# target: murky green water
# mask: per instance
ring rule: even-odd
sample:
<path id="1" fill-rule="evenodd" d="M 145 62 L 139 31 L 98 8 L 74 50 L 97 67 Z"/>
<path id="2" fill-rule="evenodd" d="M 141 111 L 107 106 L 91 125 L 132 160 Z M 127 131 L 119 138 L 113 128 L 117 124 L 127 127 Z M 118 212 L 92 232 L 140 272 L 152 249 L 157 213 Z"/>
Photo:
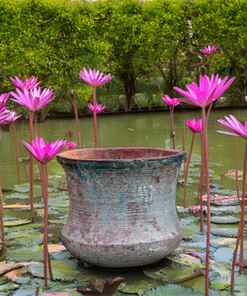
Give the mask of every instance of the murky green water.
<path id="1" fill-rule="evenodd" d="M 149 113 L 110 115 L 105 115 L 98 116 L 98 141 L 99 147 L 126 147 L 130 146 L 137 147 L 151 147 L 172 148 L 172 142 L 170 138 L 170 117 L 169 112 L 151 112 Z M 218 184 L 223 185 L 225 190 L 235 190 L 235 181 L 232 179 L 220 178 L 220 174 L 235 167 L 235 149 L 234 137 L 218 134 L 216 130 L 225 128 L 216 120 L 232 114 L 239 119 L 247 120 L 247 110 L 241 109 L 228 110 L 212 111 L 210 115 L 209 126 L 209 161 L 211 165 L 211 182 Z M 3 130 L 3 139 L 0 145 L 0 153 L 2 172 L 2 184 L 4 188 L 12 186 L 17 183 L 17 173 L 14 143 L 14 137 L 13 130 L 11 135 L 6 127 Z M 75 120 L 73 119 L 48 119 L 42 123 L 38 123 L 37 130 L 39 135 L 41 134 L 45 141 L 54 141 L 58 139 L 66 139 L 77 142 L 77 136 Z M 175 119 L 176 143 L 176 149 L 182 149 L 182 128 L 183 124 L 186 119 L 201 118 L 200 110 L 178 111 L 175 110 L 174 121 Z M 83 147 L 89 148 L 94 146 L 93 139 L 93 121 L 92 117 L 80 118 L 81 139 Z M 16 125 L 19 148 L 19 158 L 22 158 L 23 154 L 28 158 L 28 153 L 24 148 L 20 141 L 22 132 L 22 125 L 20 121 Z M 200 158 L 200 136 L 196 135 L 193 151 L 192 162 L 199 164 Z M 239 169 L 242 169 L 245 141 L 238 137 L 238 149 Z M 64 175 L 62 167 L 54 159 L 49 164 L 49 174 L 52 175 L 58 173 Z M 188 196 L 190 204 L 195 204 L 197 185 L 193 185 L 188 187 Z M 28 175 L 29 168 L 20 162 L 21 183 L 28 182 Z M 186 151 L 189 152 L 192 134 L 186 125 L 185 138 Z M 177 204 L 182 205 L 183 187 L 178 185 L 177 198 Z M 24 122 L 24 140 L 29 142 L 29 126 L 27 121 Z M 39 176 L 37 164 L 35 163 L 34 173 L 37 178 Z M 74 136 L 70 139 L 66 136 L 70 130 Z M 193 167 L 190 173 L 193 178 Z M 194 177 L 198 173 L 194 171 Z"/>
<path id="2" fill-rule="evenodd" d="M 177 250 L 175 258 L 170 258 L 175 266 L 160 262 L 149 268 L 126 272 L 108 271 L 94 267 L 84 266 L 78 261 L 71 261 L 67 251 L 54 252 L 51 256 L 56 282 L 49 286 L 50 291 L 63 291 L 64 287 L 73 289 L 77 284 L 73 282 L 64 284 L 60 279 L 69 281 L 72 273 L 83 275 L 83 280 L 86 281 L 90 278 L 102 279 L 106 277 L 113 277 L 120 276 L 126 279 L 114 296 L 125 295 L 144 295 L 148 296 L 154 294 L 141 294 L 152 287 L 159 289 L 169 288 L 168 285 L 163 286 L 163 282 L 174 283 L 169 279 L 163 278 L 172 268 L 172 279 L 176 270 L 179 278 L 183 275 L 183 271 L 175 265 L 178 259 L 181 264 L 185 259 L 192 261 L 190 266 L 198 268 L 200 261 L 194 262 L 186 252 L 193 250 L 197 252 L 205 259 L 206 234 L 199 231 L 199 216 L 178 207 L 178 214 L 185 231 L 184 239 Z M 139 146 L 148 147 L 172 148 L 170 118 L 169 112 L 154 112 L 150 113 L 109 115 L 98 116 L 98 139 L 99 147 Z M 40 183 L 37 179 L 34 183 L 35 224 L 24 224 L 30 221 L 30 210 L 4 209 L 4 216 L 7 248 L 6 253 L 6 261 L 42 261 L 43 255 L 41 248 L 43 233 L 43 215 Z M 232 114 L 240 120 L 247 120 L 247 111 L 243 109 L 227 110 L 211 112 L 208 131 L 209 135 L 209 164 L 211 184 L 215 186 L 211 190 L 211 194 L 228 195 L 236 193 L 236 187 L 234 178 L 221 177 L 222 173 L 235 169 L 235 138 L 220 134 L 215 131 L 226 129 L 216 120 Z M 218 260 L 211 262 L 210 277 L 211 288 L 218 290 L 224 289 L 230 285 L 230 264 L 235 244 L 238 224 L 211 224 L 210 260 Z M 29 166 L 24 162 L 20 162 L 21 186 L 17 186 L 17 173 L 13 130 L 10 134 L 9 129 L 3 128 L 3 139 L 0 145 L 0 152 L 3 188 L 11 188 L 10 192 L 4 192 L 4 202 L 8 204 L 23 203 L 29 203 Z M 54 159 L 48 164 L 49 176 L 49 244 L 58 244 L 61 229 L 66 221 L 68 214 L 69 202 L 67 192 L 58 190 L 61 180 L 66 178 L 61 166 Z M 48 119 L 43 123 L 38 124 L 37 131 L 46 141 L 54 141 L 58 139 L 64 139 L 77 142 L 76 124 L 74 119 Z M 14 281 L 16 286 L 12 290 L 17 289 L 12 296 L 32 296 L 37 286 L 44 287 L 43 276 L 43 264 L 31 264 L 27 271 L 36 277 L 25 276 Z M 187 205 L 197 204 L 197 195 L 200 171 L 200 136 L 196 135 L 188 181 L 187 196 Z M 200 118 L 200 110 L 175 112 L 176 148 L 182 150 L 182 130 L 183 124 L 186 119 Z M 81 141 L 84 147 L 89 148 L 94 146 L 93 123 L 93 117 L 80 118 Z M 212 217 L 228 217 L 239 218 L 240 207 L 217 207 L 211 206 Z M 181 284 L 182 287 L 191 288 L 196 291 L 204 293 L 204 276 Z M 22 122 L 16 124 L 19 143 L 19 158 L 28 158 L 28 154 L 20 140 L 22 133 Z M 246 280 L 246 272 L 241 276 L 236 276 L 235 289 L 244 293 L 247 291 Z M 239 170 L 242 169 L 244 153 L 245 140 L 238 138 L 238 147 Z M 177 205 L 183 205 L 184 185 L 178 184 L 177 191 Z M 192 135 L 191 131 L 186 127 L 185 139 L 186 151 L 189 151 Z M 29 142 L 29 124 L 24 122 L 24 140 Z M 0 283 L 0 292 L 4 291 L 3 295 L 8 295 L 9 286 Z M 39 177 L 38 166 L 34 160 L 34 179 Z M 154 295 L 180 295 L 184 293 L 164 294 L 158 292 Z M 222 293 L 211 295 L 230 295 L 229 290 Z M 179 180 L 183 180 L 183 167 L 179 176 Z M 10 227 L 7 223 L 16 223 L 17 219 L 18 225 Z M 68 132 L 72 132 L 73 137 L 68 139 Z M 245 249 L 244 259 L 247 254 Z"/>

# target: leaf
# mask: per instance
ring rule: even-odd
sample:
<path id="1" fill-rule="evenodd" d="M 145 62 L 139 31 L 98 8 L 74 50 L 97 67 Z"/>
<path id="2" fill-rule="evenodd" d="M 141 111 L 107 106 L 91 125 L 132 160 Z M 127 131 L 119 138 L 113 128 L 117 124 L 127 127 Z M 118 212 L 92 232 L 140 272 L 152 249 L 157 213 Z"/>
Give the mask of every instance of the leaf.
<path id="1" fill-rule="evenodd" d="M 10 221 L 5 221 L 4 224 L 5 227 L 10 227 L 19 226 L 31 223 L 33 221 L 27 220 L 12 220 Z"/>
<path id="2" fill-rule="evenodd" d="M 168 284 L 168 285 L 157 287 L 156 289 L 152 289 L 144 293 L 143 296 L 176 296 L 180 295 L 187 296 L 197 296 L 204 295 L 191 289 L 185 288 L 175 284 Z"/>
<path id="3" fill-rule="evenodd" d="M 66 260 L 62 261 L 53 261 L 51 262 L 53 274 L 54 279 L 59 280 L 67 281 L 71 281 L 74 280 L 79 273 L 79 271 L 77 268 L 75 263 L 69 260 Z M 39 264 L 31 265 L 27 268 L 34 276 L 43 278 L 44 276 L 44 267 L 43 263 L 37 263 Z"/>
<path id="4" fill-rule="evenodd" d="M 3 208 L 6 209 L 30 209 L 31 205 L 30 207 L 30 204 L 22 204 L 18 203 L 16 204 L 3 204 Z M 44 206 L 41 204 L 34 204 L 34 209 L 42 208 Z"/>
<path id="5" fill-rule="evenodd" d="M 217 224 L 235 224 L 240 222 L 240 219 L 232 216 L 212 216 L 211 218 L 211 222 Z"/>
<path id="6" fill-rule="evenodd" d="M 9 293 L 11 291 L 15 290 L 19 288 L 19 285 L 11 282 L 1 285 L 0 286 L 0 292 L 5 292 Z"/>
<path id="7" fill-rule="evenodd" d="M 88 286 L 82 286 L 77 288 L 77 290 L 81 292 L 85 295 L 92 296 L 110 296 L 116 291 L 118 287 L 124 279 L 120 277 L 117 277 L 113 279 L 100 280 L 90 279 L 89 282 Z"/>

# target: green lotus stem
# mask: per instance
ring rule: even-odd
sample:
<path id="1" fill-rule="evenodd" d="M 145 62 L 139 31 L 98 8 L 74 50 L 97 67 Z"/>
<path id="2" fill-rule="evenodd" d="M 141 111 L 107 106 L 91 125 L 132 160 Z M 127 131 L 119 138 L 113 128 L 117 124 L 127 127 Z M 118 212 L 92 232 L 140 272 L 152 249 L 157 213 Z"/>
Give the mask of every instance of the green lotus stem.
<path id="1" fill-rule="evenodd" d="M 2 243 L 2 247 L 3 253 L 6 248 L 5 239 L 4 228 L 3 213 L 3 209 L 2 192 L 2 188 L 1 171 L 1 166 L 0 169 L 0 215 L 1 231 Z"/>
<path id="2" fill-rule="evenodd" d="M 97 137 L 97 123 L 96 108 L 96 87 L 93 87 L 93 101 L 94 109 L 93 113 L 94 129 L 94 138 L 95 148 L 98 148 Z"/>
<path id="3" fill-rule="evenodd" d="M 34 221 L 34 215 L 33 198 L 33 157 L 31 153 L 29 153 L 30 157 L 30 197 L 31 215 L 31 219 L 33 223 Z M 29 111 L 29 126 L 30 140 L 30 144 L 32 143 L 33 125 L 33 121 L 34 111 L 33 113 L 30 109 Z"/>
<path id="4" fill-rule="evenodd" d="M 237 137 L 235 137 L 235 167 L 236 181 L 237 197 L 239 202 L 240 202 L 240 198 L 239 187 L 238 170 L 237 150 Z"/>
<path id="5" fill-rule="evenodd" d="M 184 176 L 185 174 L 184 183 L 184 203 L 183 205 L 185 209 L 186 206 L 186 196 L 187 180 L 189 168 L 189 166 L 191 158 L 193 147 L 195 135 L 195 133 L 192 133 L 192 138 L 191 145 L 189 153 L 189 155 L 186 167 L 185 173 Z"/>
<path id="6" fill-rule="evenodd" d="M 210 181 L 209 177 L 208 158 L 208 150 L 207 131 L 205 113 L 205 107 L 203 107 L 202 110 L 202 124 L 203 130 L 202 128 L 203 140 L 204 163 L 205 173 L 206 182 L 207 202 L 207 232 L 206 253 L 206 263 L 205 284 L 205 295 L 208 296 L 209 288 L 209 254 L 210 248 L 209 250 L 210 244 L 210 224 L 211 220 L 210 207 Z"/>
<path id="7" fill-rule="evenodd" d="M 15 145 L 16 157 L 17 169 L 18 185 L 20 185 L 20 174 L 19 163 L 19 159 L 18 144 L 16 132 L 16 128 L 14 124 L 13 123 L 14 135 Z"/>
<path id="8" fill-rule="evenodd" d="M 75 115 L 76 123 L 77 127 L 78 141 L 79 147 L 81 150 L 81 139 L 79 125 L 78 114 L 77 110 L 76 103 L 73 91 L 71 91 L 70 96 L 71 94 L 72 103 Z"/>

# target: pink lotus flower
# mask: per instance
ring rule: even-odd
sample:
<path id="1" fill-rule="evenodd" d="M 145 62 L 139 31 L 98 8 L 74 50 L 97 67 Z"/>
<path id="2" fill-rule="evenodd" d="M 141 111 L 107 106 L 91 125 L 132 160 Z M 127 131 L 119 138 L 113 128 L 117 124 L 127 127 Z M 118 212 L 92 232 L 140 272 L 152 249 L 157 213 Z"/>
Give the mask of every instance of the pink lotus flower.
<path id="1" fill-rule="evenodd" d="M 99 72 L 99 70 L 97 70 L 97 73 L 95 69 L 92 71 L 90 68 L 89 71 L 89 73 L 84 67 L 83 71 L 81 71 L 79 75 L 85 82 L 89 84 L 93 87 L 96 87 L 102 84 L 106 83 L 111 80 L 114 76 L 110 76 L 112 75 L 110 74 L 103 76 L 104 74 Z"/>
<path id="2" fill-rule="evenodd" d="M 188 92 L 186 92 L 181 89 L 177 87 L 173 88 L 185 97 L 185 99 L 184 100 L 180 99 L 181 102 L 186 102 L 186 103 L 200 107 L 205 107 L 209 105 L 209 104 L 217 99 L 231 84 L 234 81 L 235 77 L 232 78 L 224 85 L 228 77 L 227 75 L 222 81 L 217 74 L 216 76 L 212 75 L 210 80 L 209 77 L 205 75 L 204 78 L 201 74 L 200 79 L 200 84 L 199 86 L 194 82 L 191 83 L 191 85 L 186 85 L 187 91 Z"/>
<path id="3" fill-rule="evenodd" d="M 187 124 L 190 130 L 194 133 L 200 133 L 202 130 L 202 119 L 198 119 L 198 123 L 194 118 L 192 121 L 188 119 L 187 120 Z"/>
<path id="4" fill-rule="evenodd" d="M 16 89 L 16 90 L 18 94 L 11 92 L 11 95 L 16 99 L 11 99 L 14 101 L 20 104 L 25 106 L 31 111 L 35 111 L 40 109 L 50 102 L 55 98 L 55 96 L 51 97 L 53 93 L 53 92 L 46 88 L 41 93 L 41 88 L 39 87 L 31 90 L 29 90 L 26 88 L 24 88 L 24 92 L 22 92 L 18 89 Z"/>
<path id="5" fill-rule="evenodd" d="M 247 123 L 245 120 L 245 124 L 244 126 L 233 116 L 231 115 L 228 117 L 225 116 L 226 121 L 225 121 L 221 119 L 216 121 L 224 125 L 233 131 L 235 132 L 233 133 L 232 133 L 225 131 L 216 131 L 220 133 L 229 135 L 234 136 L 240 136 L 243 138 L 247 139 Z"/>
<path id="6" fill-rule="evenodd" d="M 72 142 L 67 142 L 65 146 L 66 151 L 67 150 L 71 150 L 75 148 L 77 144 L 78 143 Z"/>
<path id="7" fill-rule="evenodd" d="M 166 95 L 162 98 L 163 100 L 168 106 L 173 107 L 174 107 L 180 104 L 180 100 L 179 100 L 176 98 L 172 99 L 167 95 Z"/>
<path id="8" fill-rule="evenodd" d="M 43 138 L 39 138 L 36 134 L 35 141 L 32 141 L 32 146 L 22 140 L 22 142 L 26 147 L 31 154 L 40 162 L 44 164 L 45 164 L 51 160 L 55 155 L 59 153 L 62 148 L 63 148 L 67 141 L 61 140 L 57 140 L 56 142 L 52 143 L 47 142 L 46 144 Z"/>
<path id="9" fill-rule="evenodd" d="M 206 47 L 204 48 L 206 49 L 200 49 L 200 51 L 208 55 L 210 55 L 218 48 L 213 45 L 212 48 L 210 46 Z"/>
<path id="10" fill-rule="evenodd" d="M 104 105 L 103 108 L 101 104 L 97 104 L 96 102 L 96 114 L 101 112 L 106 108 Z M 94 106 L 92 104 L 88 104 L 88 108 L 89 107 L 91 111 L 94 111 Z"/>
<path id="11" fill-rule="evenodd" d="M 6 125 L 12 123 L 18 119 L 18 118 L 22 116 L 22 115 L 17 116 L 17 113 L 14 111 L 10 111 L 6 113 L 5 112 L 5 117 L 4 115 L 2 119 L 0 115 L 0 125 Z"/>
<path id="12" fill-rule="evenodd" d="M 195 205 L 197 206 L 190 206 L 188 207 L 190 212 L 193 212 L 195 214 L 199 212 L 200 210 L 200 205 Z M 206 206 L 202 206 L 202 210 L 207 212 L 207 207 Z"/>
<path id="13" fill-rule="evenodd" d="M 1 95 L 0 98 L 0 111 L 4 106 L 5 108 L 5 105 L 10 95 L 10 94 L 5 93 Z"/>
<path id="14" fill-rule="evenodd" d="M 27 78 L 24 82 L 21 80 L 16 76 L 15 77 L 15 81 L 14 79 L 10 77 L 11 80 L 15 86 L 19 89 L 23 91 L 25 87 L 26 88 L 28 89 L 28 90 L 36 88 L 41 82 L 42 81 L 38 82 L 37 81 L 38 77 L 34 77 L 34 76 L 29 79 Z"/>
<path id="15" fill-rule="evenodd" d="M 203 261 L 202 257 L 197 253 L 193 251 L 188 251 L 190 252 L 186 253 L 192 256 L 201 260 L 202 261 Z"/>

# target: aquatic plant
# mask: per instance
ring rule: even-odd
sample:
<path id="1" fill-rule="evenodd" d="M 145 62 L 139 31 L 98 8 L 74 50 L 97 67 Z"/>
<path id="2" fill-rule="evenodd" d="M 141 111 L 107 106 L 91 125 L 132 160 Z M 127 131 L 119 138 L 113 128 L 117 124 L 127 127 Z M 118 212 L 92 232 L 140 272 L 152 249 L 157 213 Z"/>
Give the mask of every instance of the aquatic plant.
<path id="1" fill-rule="evenodd" d="M 81 139 L 79 126 L 78 115 L 76 104 L 76 103 L 73 91 L 70 92 L 70 93 L 72 101 L 72 103 L 75 115 L 76 122 L 77 128 L 78 140 L 80 150 L 81 148 Z"/>
<path id="2" fill-rule="evenodd" d="M 35 139 L 36 140 L 31 142 L 32 146 L 22 140 L 22 142 L 25 146 L 31 155 L 37 159 L 40 173 L 42 193 L 44 202 L 44 236 L 43 241 L 44 263 L 44 271 L 45 287 L 47 287 L 47 265 L 48 263 L 49 272 L 51 280 L 53 280 L 52 269 L 50 261 L 49 253 L 48 248 L 48 180 L 47 163 L 63 148 L 67 141 L 62 140 L 58 140 L 54 143 L 44 142 L 43 138 L 39 138 L 36 134 Z"/>
<path id="3" fill-rule="evenodd" d="M 242 199 L 240 203 L 241 205 L 241 217 L 237 238 L 235 250 L 233 255 L 232 266 L 231 290 L 232 296 L 234 293 L 234 273 L 239 243 L 241 240 L 240 247 L 240 255 L 239 264 L 240 268 L 239 271 L 240 275 L 242 273 L 243 265 L 243 261 L 244 239 L 244 230 L 245 222 L 244 213 L 245 201 L 246 183 L 247 161 L 247 141 L 246 141 L 244 161 L 243 168 L 243 180 Z M 228 135 L 233 136 L 239 136 L 247 140 L 247 124 L 246 120 L 244 126 L 232 115 L 228 116 L 230 117 L 225 116 L 226 121 L 219 118 L 218 122 L 222 124 L 234 132 L 234 133 L 229 132 L 225 131 L 217 131 L 217 132 Z"/>
<path id="4" fill-rule="evenodd" d="M 231 84 L 234 81 L 235 77 L 232 78 L 226 83 L 228 76 L 226 76 L 222 81 L 218 74 L 217 76 L 212 75 L 211 79 L 206 75 L 204 76 L 200 75 L 199 86 L 194 82 L 186 86 L 187 92 L 175 86 L 174 89 L 183 95 L 184 99 L 180 99 L 180 101 L 185 102 L 189 104 L 201 107 L 202 113 L 202 141 L 204 161 L 205 175 L 206 182 L 207 202 L 207 235 L 206 258 L 206 263 L 205 286 L 205 294 L 208 295 L 209 291 L 209 255 L 210 233 L 210 222 L 211 218 L 210 213 L 210 184 L 208 162 L 208 142 L 207 138 L 206 115 L 206 108 L 222 94 Z"/>
<path id="5" fill-rule="evenodd" d="M 86 83 L 90 84 L 93 88 L 93 105 L 94 109 L 93 110 L 91 109 L 93 111 L 94 125 L 94 138 L 95 148 L 99 147 L 98 146 L 97 139 L 97 120 L 96 116 L 97 112 L 96 101 L 96 87 L 102 84 L 109 82 L 114 76 L 110 76 L 112 75 L 110 74 L 104 76 L 103 71 L 101 74 L 98 69 L 97 72 L 94 68 L 93 72 L 90 68 L 88 72 L 84 67 L 83 71 L 81 71 L 79 75 L 81 79 L 83 79 Z"/>
<path id="6" fill-rule="evenodd" d="M 28 108 L 29 110 L 29 126 L 30 140 L 30 144 L 32 141 L 34 112 L 40 109 L 50 102 L 56 97 L 54 95 L 52 98 L 53 91 L 46 88 L 41 92 L 41 88 L 40 87 L 32 89 L 29 89 L 25 86 L 23 89 L 23 93 L 20 89 L 16 88 L 17 95 L 14 91 L 10 93 L 14 98 L 15 99 L 11 98 L 13 101 Z M 32 154 L 30 154 L 30 194 L 31 214 L 31 218 L 33 222 L 34 220 L 33 197 L 33 161 Z"/>
<path id="7" fill-rule="evenodd" d="M 205 47 L 205 49 L 200 49 L 201 52 L 207 54 L 207 55 L 211 55 L 217 48 L 214 44 L 211 48 L 211 46 Z"/>
<path id="8" fill-rule="evenodd" d="M 179 100 L 176 98 L 172 99 L 167 95 L 165 95 L 162 99 L 164 100 L 166 104 L 170 107 L 171 123 L 171 135 L 173 142 L 173 149 L 175 149 L 175 135 L 174 124 L 173 117 L 174 111 L 174 107 L 180 104 L 180 100 Z"/>
<path id="9" fill-rule="evenodd" d="M 29 89 L 28 90 L 36 88 L 42 81 L 37 82 L 38 77 L 34 77 L 34 76 L 30 78 L 25 79 L 24 82 L 16 76 L 15 75 L 15 79 L 14 79 L 10 77 L 10 79 L 16 87 L 22 91 L 24 91 L 25 88 Z"/>
<path id="10" fill-rule="evenodd" d="M 20 117 L 22 115 L 17 116 L 16 112 L 12 111 L 6 109 L 5 105 L 9 96 L 10 95 L 5 94 L 0 96 L 0 101 L 2 101 L 2 106 L 3 106 L 0 111 L 0 126 L 3 125 L 11 124 L 12 123 Z M 0 220 L 1 226 L 2 246 L 3 252 L 6 247 L 5 242 L 4 228 L 3 215 L 3 209 L 2 194 L 2 190 L 1 171 L 1 165 L 0 167 Z M 17 160 L 17 164 L 18 180 L 19 182 L 20 176 L 19 171 L 18 154 L 17 152 L 16 154 Z M 16 139 L 16 131 L 15 133 L 15 141 Z"/>
<path id="11" fill-rule="evenodd" d="M 72 142 L 67 142 L 65 146 L 66 151 L 67 150 L 71 150 L 75 148 L 77 144 L 78 143 Z"/>
<path id="12" fill-rule="evenodd" d="M 191 145 L 190 149 L 187 163 L 185 168 L 184 179 L 184 203 L 183 205 L 185 209 L 186 205 L 186 189 L 188 174 L 189 166 L 191 158 L 193 147 L 195 135 L 197 133 L 201 133 L 202 129 L 202 119 L 198 119 L 198 121 L 197 122 L 194 118 L 192 121 L 188 119 L 187 122 L 187 124 L 189 128 L 192 132 L 192 136 Z"/>

